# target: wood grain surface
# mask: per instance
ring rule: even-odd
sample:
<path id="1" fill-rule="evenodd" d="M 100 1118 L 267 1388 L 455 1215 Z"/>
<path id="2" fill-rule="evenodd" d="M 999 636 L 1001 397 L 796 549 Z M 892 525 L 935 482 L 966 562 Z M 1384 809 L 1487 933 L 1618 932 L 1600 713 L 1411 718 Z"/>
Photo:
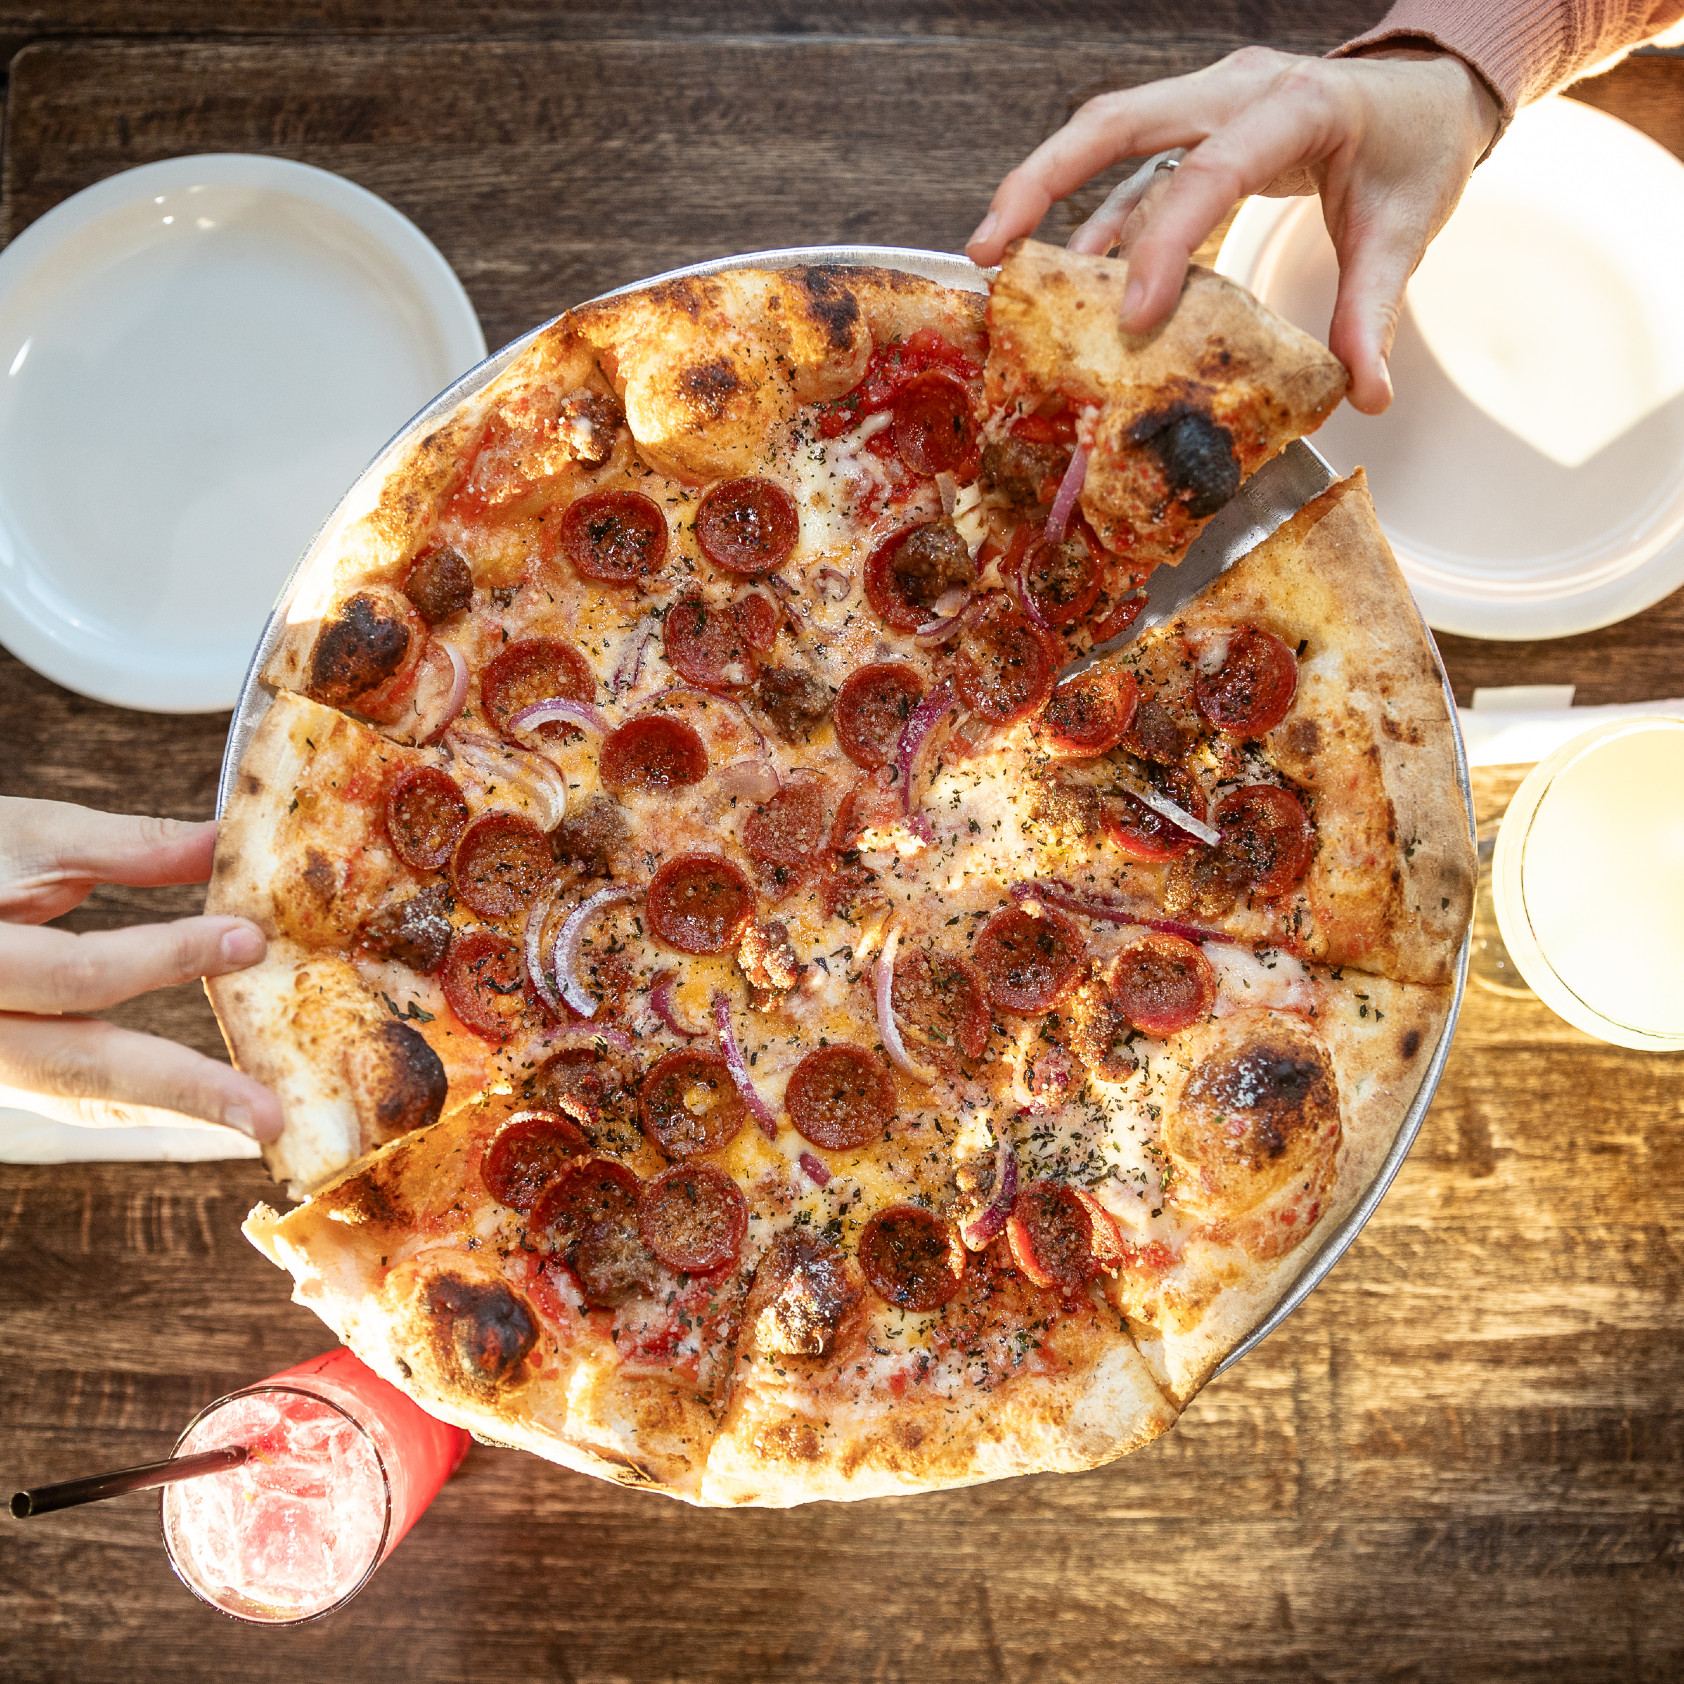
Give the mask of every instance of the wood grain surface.
<path id="1" fill-rule="evenodd" d="M 1171 1435 L 1113 1468 L 909 1500 L 778 1513 L 705 1514 L 482 1447 L 356 1603 L 320 1627 L 266 1634 L 211 1615 L 169 1576 L 151 1502 L 139 1497 L 0 1529 L 0 1677 L 10 1680 L 546 1679 L 591 1681 L 1252 1679 L 1676 1679 L 1684 1669 L 1684 1063 L 1598 1046 L 1536 1004 L 1471 992 L 1439 1098 L 1397 1183 L 1341 1266 L 1262 1349 L 1210 1386 Z M 841 238 L 956 247 L 1001 174 L 1090 91 L 1195 67 L 1249 37 L 1314 51 L 1368 24 L 1384 5 L 865 3 L 825 10 L 760 0 L 682 11 L 665 0 L 574 7 L 370 0 L 264 8 L 199 0 L 0 1 L 0 44 L 25 44 L 9 75 L 0 214 L 10 235 L 81 186 L 150 158 L 211 149 L 267 151 L 338 169 L 419 222 L 460 272 L 494 344 L 603 287 L 720 251 Z M 237 1229 L 268 1180 L 243 1164 L 0 1168 L 0 1484 L 6 1489 L 162 1455 L 196 1407 L 330 1342 Z M 210 812 L 226 719 L 139 716 L 68 695 L 0 652 L 0 790 L 195 817 Z M 1684 677 L 1684 594 L 1609 631 L 1538 646 L 1443 640 L 1456 685 L 1575 680 L 1585 701 L 1676 695 Z M 1647 59 L 1591 85 L 1586 95 L 1684 152 L 1684 63 Z M 121 1007 L 123 1021 L 215 1048 L 203 999 L 187 988 Z M 82 929 L 193 910 L 194 891 L 102 891 L 67 922 Z"/>

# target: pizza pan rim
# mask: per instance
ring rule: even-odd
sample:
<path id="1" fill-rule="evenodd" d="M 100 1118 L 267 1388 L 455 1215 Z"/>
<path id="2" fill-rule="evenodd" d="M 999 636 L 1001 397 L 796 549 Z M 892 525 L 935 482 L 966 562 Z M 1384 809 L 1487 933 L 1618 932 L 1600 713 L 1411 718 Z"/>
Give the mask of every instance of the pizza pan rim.
<path id="1" fill-rule="evenodd" d="M 288 609 L 312 563 L 335 535 L 340 515 L 373 476 L 384 471 L 397 452 L 499 376 L 557 317 L 551 318 L 492 353 L 425 405 L 378 453 L 325 520 L 283 585 L 256 647 L 233 714 L 219 777 L 215 812 L 222 815 L 244 748 L 271 699 L 259 676 L 278 646 Z M 1446 1065 L 1466 987 L 1471 938 L 1470 929 L 1457 957 L 1451 1006 L 1437 1044 L 1384 1162 L 1353 1210 L 1321 1243 L 1277 1305 L 1223 1358 L 1211 1378 L 1226 1371 L 1274 1333 L 1336 1265 L 1376 1209 L 1415 1142 Z M 894 268 L 968 291 L 985 292 L 990 273 L 954 254 L 916 248 L 868 245 L 824 245 L 775 249 L 719 257 L 636 280 L 581 302 L 594 302 L 670 280 L 752 267 L 784 268 L 813 263 Z M 1468 764 L 1453 692 L 1433 635 L 1423 619 L 1422 627 L 1437 662 L 1451 722 L 1456 773 L 1473 835 L 1473 804 Z"/>

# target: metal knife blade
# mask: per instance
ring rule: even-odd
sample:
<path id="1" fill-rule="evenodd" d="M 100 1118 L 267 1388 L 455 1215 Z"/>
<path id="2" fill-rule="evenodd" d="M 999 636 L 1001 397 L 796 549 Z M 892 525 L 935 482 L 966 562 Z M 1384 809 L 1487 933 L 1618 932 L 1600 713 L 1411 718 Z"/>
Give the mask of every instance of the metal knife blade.
<path id="1" fill-rule="evenodd" d="M 1301 439 L 1292 441 L 1246 480 L 1228 503 L 1213 516 L 1178 566 L 1158 566 L 1148 578 L 1145 609 L 1128 629 L 1075 659 L 1060 675 L 1061 683 L 1125 646 L 1143 631 L 1172 621 L 1190 599 L 1336 481 L 1332 468 L 1313 447 Z"/>

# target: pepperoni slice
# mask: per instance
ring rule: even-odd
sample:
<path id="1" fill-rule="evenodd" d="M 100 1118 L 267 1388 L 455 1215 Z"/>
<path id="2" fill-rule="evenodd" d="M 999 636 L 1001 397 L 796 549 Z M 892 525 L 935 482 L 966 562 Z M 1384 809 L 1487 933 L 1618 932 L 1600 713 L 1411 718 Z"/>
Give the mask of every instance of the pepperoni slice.
<path id="1" fill-rule="evenodd" d="M 855 764 L 868 772 L 887 763 L 895 755 L 905 723 L 926 689 L 921 675 L 909 665 L 891 662 L 869 665 L 856 670 L 844 683 L 834 704 L 833 721 L 839 748 Z"/>
<path id="2" fill-rule="evenodd" d="M 465 1027 L 486 1039 L 501 1043 L 515 1031 L 525 1010 L 527 987 L 521 951 L 515 942 L 495 931 L 476 929 L 453 938 L 440 977 L 446 1001 Z"/>
<path id="3" fill-rule="evenodd" d="M 534 1111 L 517 1114 L 506 1123 L 487 1148 L 481 1163 L 481 1175 L 487 1189 L 498 1202 L 525 1213 L 531 1211 L 543 1193 L 580 1155 L 589 1155 L 589 1141 L 579 1125 L 556 1112 Z"/>
<path id="4" fill-rule="evenodd" d="M 724 1058 L 714 1053 L 686 1048 L 666 1055 L 652 1067 L 639 1089 L 640 1113 L 645 1134 L 670 1158 L 686 1159 L 715 1151 L 727 1144 L 743 1127 L 747 1113 Z"/>
<path id="5" fill-rule="evenodd" d="M 910 380 L 895 397 L 890 435 L 898 455 L 915 473 L 927 475 L 954 471 L 973 453 L 975 430 L 968 390 L 949 374 L 931 370 Z"/>
<path id="6" fill-rule="evenodd" d="M 633 1170 L 615 1160 L 598 1157 L 575 1158 L 559 1179 L 551 1184 L 530 1208 L 526 1229 L 547 1251 L 562 1252 L 574 1245 L 589 1226 L 602 1222 L 635 1227 L 641 1184 Z"/>
<path id="7" fill-rule="evenodd" d="M 942 952 L 903 946 L 896 964 L 891 997 L 892 1008 L 903 1025 L 910 1026 L 938 1045 L 955 1045 L 967 1058 L 980 1058 L 985 1050 L 991 1025 L 980 979 L 971 965 Z"/>
<path id="8" fill-rule="evenodd" d="M 720 1269 L 736 1261 L 746 1232 L 748 1210 L 743 1194 L 726 1173 L 706 1163 L 683 1163 L 672 1166 L 642 1185 L 638 1224 L 645 1244 L 662 1263 L 688 1274 Z"/>
<path id="9" fill-rule="evenodd" d="M 799 515 L 793 498 L 782 487 L 764 478 L 746 477 L 719 483 L 703 495 L 694 521 L 697 541 L 705 556 L 718 567 L 742 577 L 761 577 L 785 563 L 799 540 Z"/>
<path id="10" fill-rule="evenodd" d="M 1055 756 L 1091 757 L 1105 753 L 1122 742 L 1135 716 L 1139 689 L 1132 674 L 1124 670 L 1095 667 L 1055 687 L 1034 727 L 1035 736 L 1045 751 Z"/>
<path id="11" fill-rule="evenodd" d="M 1199 710 L 1215 727 L 1243 738 L 1259 738 L 1280 723 L 1292 706 L 1297 686 L 1297 663 L 1293 652 L 1278 636 L 1244 625 L 1229 635 L 1220 664 L 1212 671 L 1200 670 L 1194 682 L 1194 699 Z"/>
<path id="12" fill-rule="evenodd" d="M 1208 1016 L 1218 994 L 1215 970 L 1196 944 L 1168 933 L 1152 933 L 1124 950 L 1115 962 L 1110 975 L 1110 987 L 1119 1008 L 1132 1026 L 1151 1035 L 1166 1035 L 1185 1029 Z"/>
<path id="13" fill-rule="evenodd" d="M 1085 944 L 1075 925 L 1063 915 L 1049 910 L 1038 917 L 1023 908 L 1009 908 L 991 917 L 976 937 L 973 956 L 990 1001 L 1001 1009 L 1021 1015 L 1038 1015 L 1050 1010 L 1077 979 L 1085 957 Z"/>
<path id="14" fill-rule="evenodd" d="M 1223 836 L 1218 850 L 1225 861 L 1235 864 L 1256 893 L 1267 897 L 1279 895 L 1299 882 L 1307 871 L 1314 851 L 1315 831 L 1303 805 L 1291 792 L 1273 785 L 1249 785 L 1232 792 L 1219 802 L 1212 820 Z"/>
<path id="15" fill-rule="evenodd" d="M 726 691 L 751 683 L 756 675 L 756 655 L 765 652 L 775 640 L 777 628 L 776 613 L 762 596 L 750 596 L 743 604 L 712 606 L 694 595 L 675 602 L 668 611 L 664 627 L 664 653 L 669 664 L 686 682 L 709 690 Z M 770 636 L 766 635 L 765 618 L 771 619 Z"/>
<path id="16" fill-rule="evenodd" d="M 532 821 L 514 813 L 495 811 L 482 815 L 463 832 L 452 861 L 451 876 L 458 898 L 483 917 L 494 919 L 504 918 L 527 906 L 556 868 L 555 856 L 548 838 Z"/>
<path id="17" fill-rule="evenodd" d="M 1131 594 L 1121 598 L 1111 612 L 1091 626 L 1090 633 L 1095 645 L 1107 642 L 1129 628 L 1139 616 L 1145 607 L 1145 595 Z"/>
<path id="18" fill-rule="evenodd" d="M 852 1150 L 884 1137 L 896 1117 L 897 1095 L 893 1076 L 883 1061 L 862 1047 L 840 1042 L 808 1053 L 796 1068 L 786 1090 L 785 1105 L 794 1126 L 805 1139 L 828 1151 Z"/>
<path id="19" fill-rule="evenodd" d="M 1099 556 L 1101 546 L 1078 514 L 1072 521 L 1064 541 L 1055 545 L 1046 540 L 1043 527 L 1030 524 L 1018 527 L 1002 568 L 1008 577 L 1016 577 L 1021 563 L 1023 586 L 1048 625 L 1056 629 L 1076 623 L 1088 613 L 1100 594 L 1102 583 Z"/>
<path id="20" fill-rule="evenodd" d="M 782 882 L 790 870 L 813 862 L 825 843 L 829 824 L 824 781 L 810 777 L 791 783 L 750 815 L 743 828 L 743 846 L 755 863 L 781 871 L 777 881 Z"/>
<path id="21" fill-rule="evenodd" d="M 687 854 L 664 863 L 651 881 L 645 906 L 651 931 L 664 944 L 681 952 L 700 955 L 722 952 L 734 943 L 753 912 L 754 890 L 746 877 L 733 863 L 717 855 Z"/>
<path id="22" fill-rule="evenodd" d="M 708 758 L 703 741 L 693 727 L 669 715 L 639 715 L 611 732 L 604 742 L 598 771 L 603 784 L 614 791 L 636 790 L 656 792 L 698 784 L 708 773 Z"/>
<path id="23" fill-rule="evenodd" d="M 1094 1246 L 1094 1224 L 1088 1208 L 1074 1189 L 1052 1180 L 1039 1180 L 1022 1189 L 1007 1223 L 1008 1244 L 1018 1269 L 1035 1285 L 1073 1297 L 1101 1270 Z"/>
<path id="24" fill-rule="evenodd" d="M 1020 417 L 1013 421 L 1009 429 L 1011 436 L 1036 444 L 1056 444 L 1073 445 L 1076 437 L 1076 414 L 1067 407 L 1054 414 L 1046 415 L 1033 414 Z"/>
<path id="25" fill-rule="evenodd" d="M 958 1293 L 968 1257 L 955 1229 L 926 1210 L 910 1205 L 897 1205 L 876 1213 L 862 1231 L 857 1250 L 860 1267 L 873 1291 L 885 1301 L 903 1309 L 919 1311 L 938 1309 Z"/>
<path id="26" fill-rule="evenodd" d="M 384 807 L 385 828 L 394 850 L 405 864 L 422 871 L 439 870 L 448 860 L 469 820 L 469 808 L 461 789 L 450 776 L 436 767 L 410 766 L 397 772 L 387 786 Z"/>
<path id="27" fill-rule="evenodd" d="M 596 680 L 591 666 L 575 647 L 561 639 L 526 639 L 509 644 L 480 674 L 480 695 L 486 712 L 495 728 L 511 741 L 520 741 L 509 730 L 509 719 L 524 708 L 539 702 L 559 698 L 588 704 L 595 698 Z M 556 721 L 537 727 L 537 735 L 554 740 L 576 728 Z"/>
<path id="28" fill-rule="evenodd" d="M 1195 740 L 1195 732 L 1179 722 L 1174 712 L 1149 692 L 1143 692 L 1131 726 L 1125 737 L 1125 746 L 1137 756 L 1163 766 L 1176 767 L 1182 764 Z"/>
<path id="29" fill-rule="evenodd" d="M 1125 854 L 1144 861 L 1159 861 L 1183 855 L 1200 846 L 1198 839 L 1130 795 L 1120 792 L 1107 803 L 1103 820 L 1105 831 Z M 1195 818 L 1206 819 L 1207 805 L 1202 788 L 1187 770 L 1177 767 L 1157 772 L 1152 780 L 1156 788 Z"/>
<path id="30" fill-rule="evenodd" d="M 1009 724 L 1035 710 L 1051 692 L 1061 660 L 1045 638 L 1007 597 L 999 596 L 978 620 L 961 632 L 956 676 L 960 699 L 971 711 L 996 724 Z"/>
<path id="31" fill-rule="evenodd" d="M 643 586 L 664 565 L 668 546 L 668 529 L 663 511 L 651 498 L 630 490 L 609 490 L 586 495 L 570 505 L 561 519 L 558 542 L 561 552 L 579 574 L 599 582 Z"/>
<path id="32" fill-rule="evenodd" d="M 769 653 L 775 645 L 781 619 L 779 611 L 765 596 L 757 592 L 751 592 L 732 606 L 732 612 L 744 640 L 752 651 L 761 655 Z"/>

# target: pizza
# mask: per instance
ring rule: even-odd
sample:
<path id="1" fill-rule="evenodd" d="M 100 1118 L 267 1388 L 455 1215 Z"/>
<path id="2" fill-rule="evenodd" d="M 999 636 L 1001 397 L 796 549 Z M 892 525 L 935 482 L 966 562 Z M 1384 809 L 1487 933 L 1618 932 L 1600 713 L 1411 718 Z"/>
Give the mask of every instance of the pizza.
<path id="1" fill-rule="evenodd" d="M 1360 472 L 1314 501 L 1162 625 L 1061 683 L 1071 661 L 1131 625 L 1150 569 L 1174 563 L 1249 472 L 1332 410 L 1345 378 L 1329 354 L 1222 279 L 1195 269 L 1169 323 L 1137 339 L 1114 328 L 1125 265 L 1020 243 L 984 298 L 889 269 L 824 266 L 679 278 L 573 310 L 539 333 L 494 381 L 363 484 L 295 596 L 222 822 L 210 906 L 256 918 L 271 938 L 261 965 L 207 984 L 234 1058 L 282 1097 L 287 1128 L 265 1156 L 300 1205 L 254 1210 L 246 1230 L 346 1344 L 436 1415 L 582 1471 L 705 1504 L 775 1504 L 922 1490 L 1108 1461 L 1161 1434 L 1374 1182 L 1448 1020 L 1475 869 L 1437 660 L 1380 531 Z"/>

